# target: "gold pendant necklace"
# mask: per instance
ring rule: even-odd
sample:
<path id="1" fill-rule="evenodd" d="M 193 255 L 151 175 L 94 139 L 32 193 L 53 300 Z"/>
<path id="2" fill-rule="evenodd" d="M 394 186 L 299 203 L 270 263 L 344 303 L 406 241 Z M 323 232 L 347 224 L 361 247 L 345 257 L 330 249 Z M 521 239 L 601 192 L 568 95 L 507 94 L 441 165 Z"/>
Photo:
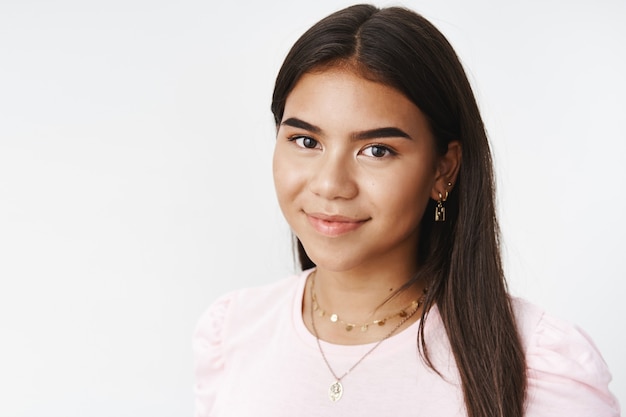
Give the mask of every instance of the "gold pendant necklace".
<path id="1" fill-rule="evenodd" d="M 321 345 L 319 334 L 315 325 L 314 314 L 315 309 L 314 308 L 313 298 L 315 282 L 315 270 L 311 275 L 311 295 L 312 293 L 310 315 L 311 313 L 311 325 L 315 335 L 317 344 L 322 357 L 327 367 L 334 378 L 334 382 L 329 386 L 328 393 L 330 401 L 335 402 L 339 401 L 343 397 L 344 389 L 341 381 L 351 372 L 383 342 L 390 337 L 408 320 L 418 311 L 422 303 L 424 294 L 414 305 L 416 307 L 409 313 L 388 333 L 381 339 L 341 376 L 337 375 L 332 368 Z M 427 291 L 424 288 L 424 293 Z"/>

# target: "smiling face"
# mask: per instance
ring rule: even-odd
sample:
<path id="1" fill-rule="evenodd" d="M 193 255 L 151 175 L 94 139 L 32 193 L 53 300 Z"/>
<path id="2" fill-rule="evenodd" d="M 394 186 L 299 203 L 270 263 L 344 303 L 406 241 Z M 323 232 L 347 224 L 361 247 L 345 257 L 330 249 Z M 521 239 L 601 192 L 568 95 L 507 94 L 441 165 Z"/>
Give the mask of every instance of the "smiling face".
<path id="1" fill-rule="evenodd" d="M 368 80 L 347 69 L 333 68 L 303 75 L 287 98 L 284 115 L 278 129 L 274 158 L 274 178 L 279 204 L 289 224 L 311 258 L 319 267 L 334 271 L 372 271 L 401 266 L 414 273 L 420 221 L 429 198 L 437 198 L 448 180 L 443 173 L 448 167 L 437 154 L 434 141 L 424 115 L 411 101 L 398 91 L 386 85 Z"/>

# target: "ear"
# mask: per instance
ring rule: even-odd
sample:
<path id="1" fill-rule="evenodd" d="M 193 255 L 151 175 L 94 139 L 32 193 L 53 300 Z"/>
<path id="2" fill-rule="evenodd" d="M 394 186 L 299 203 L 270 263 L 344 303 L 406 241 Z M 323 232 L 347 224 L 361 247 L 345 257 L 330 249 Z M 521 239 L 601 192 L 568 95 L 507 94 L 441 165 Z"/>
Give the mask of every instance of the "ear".
<path id="1" fill-rule="evenodd" d="M 446 193 L 451 191 L 455 184 L 460 167 L 462 156 L 462 148 L 459 141 L 451 141 L 445 154 L 439 157 L 436 170 L 435 179 L 431 193 L 431 197 L 435 200 L 439 200 L 439 195 L 446 196 Z"/>

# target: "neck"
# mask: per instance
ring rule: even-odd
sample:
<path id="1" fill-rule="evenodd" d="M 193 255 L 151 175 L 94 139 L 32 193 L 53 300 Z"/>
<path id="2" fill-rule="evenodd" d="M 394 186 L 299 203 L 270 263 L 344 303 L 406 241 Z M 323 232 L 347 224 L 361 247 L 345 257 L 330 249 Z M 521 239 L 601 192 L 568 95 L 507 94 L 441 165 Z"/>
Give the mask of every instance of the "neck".
<path id="1" fill-rule="evenodd" d="M 318 267 L 315 272 L 315 290 L 319 303 L 325 310 L 338 314 L 355 322 L 366 321 L 374 316 L 383 315 L 394 312 L 407 306 L 414 300 L 419 299 L 423 290 L 423 283 L 415 283 L 402 291 L 398 291 L 414 277 L 415 271 L 408 268 L 398 268 L 394 270 L 374 271 L 332 271 Z"/>
<path id="2" fill-rule="evenodd" d="M 380 310 L 400 308 L 412 300 L 419 298 L 423 289 L 422 285 L 415 283 L 401 292 L 397 292 L 411 280 L 415 273 L 415 268 L 398 268 L 394 270 L 374 271 L 333 271 L 318 267 L 315 272 L 316 290 L 318 296 L 324 303 L 326 308 L 337 310 L 344 310 L 344 314 L 353 312 L 357 317 Z"/>
<path id="3" fill-rule="evenodd" d="M 409 281 L 412 275 L 407 273 L 402 279 L 396 279 L 393 275 L 375 276 L 370 274 L 361 276 L 343 273 L 339 274 L 319 268 L 312 273 L 307 283 L 303 300 L 303 318 L 309 330 L 321 339 L 331 343 L 342 344 L 360 344 L 377 342 L 388 336 L 389 330 L 401 325 L 400 331 L 419 319 L 421 309 L 416 311 L 416 300 L 422 299 L 424 288 L 421 282 L 414 283 L 401 292 L 397 291 Z M 315 315 L 316 329 L 311 325 Z M 330 319 L 333 315 L 337 316 L 336 320 Z M 378 324 L 382 319 L 384 324 Z"/>

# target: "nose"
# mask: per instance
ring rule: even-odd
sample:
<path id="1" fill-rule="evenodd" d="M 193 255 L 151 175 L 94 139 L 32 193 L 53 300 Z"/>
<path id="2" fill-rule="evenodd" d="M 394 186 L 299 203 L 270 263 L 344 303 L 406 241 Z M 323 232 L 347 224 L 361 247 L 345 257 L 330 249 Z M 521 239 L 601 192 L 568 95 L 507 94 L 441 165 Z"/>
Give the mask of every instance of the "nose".
<path id="1" fill-rule="evenodd" d="M 358 193 L 358 188 L 355 176 L 354 168 L 350 162 L 349 158 L 338 154 L 323 154 L 314 168 L 309 183 L 309 187 L 310 191 L 319 196 L 328 200 L 341 199 L 353 199 Z"/>

